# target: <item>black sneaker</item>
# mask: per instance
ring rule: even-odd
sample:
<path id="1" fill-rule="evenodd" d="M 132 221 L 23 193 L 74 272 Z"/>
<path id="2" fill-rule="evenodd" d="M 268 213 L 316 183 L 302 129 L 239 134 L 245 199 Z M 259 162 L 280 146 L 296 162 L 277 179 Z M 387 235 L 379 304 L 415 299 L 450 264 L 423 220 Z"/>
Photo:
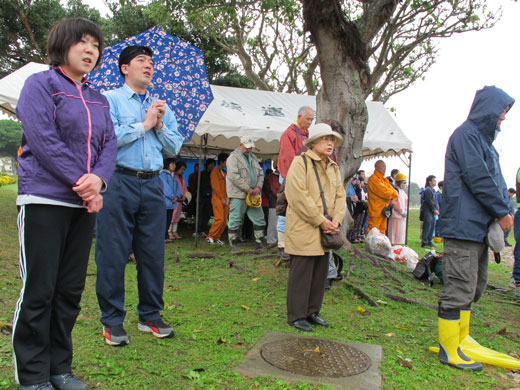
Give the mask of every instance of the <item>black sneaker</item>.
<path id="1" fill-rule="evenodd" d="M 138 330 L 143 332 L 152 333 L 154 337 L 161 338 L 166 338 L 174 336 L 174 329 L 163 322 L 161 318 L 153 320 L 147 321 L 139 321 L 138 326 Z"/>
<path id="2" fill-rule="evenodd" d="M 123 346 L 129 344 L 129 337 L 122 324 L 117 326 L 103 326 L 103 333 L 105 338 L 105 342 L 109 345 L 114 346 Z"/>
<path id="3" fill-rule="evenodd" d="M 50 381 L 32 385 L 20 385 L 20 389 L 23 390 L 54 390 L 54 388 Z"/>
<path id="4" fill-rule="evenodd" d="M 83 382 L 76 377 L 71 373 L 64 373 L 66 374 L 51 375 L 50 380 L 52 384 L 56 389 L 61 390 L 88 390 L 88 386 Z"/>

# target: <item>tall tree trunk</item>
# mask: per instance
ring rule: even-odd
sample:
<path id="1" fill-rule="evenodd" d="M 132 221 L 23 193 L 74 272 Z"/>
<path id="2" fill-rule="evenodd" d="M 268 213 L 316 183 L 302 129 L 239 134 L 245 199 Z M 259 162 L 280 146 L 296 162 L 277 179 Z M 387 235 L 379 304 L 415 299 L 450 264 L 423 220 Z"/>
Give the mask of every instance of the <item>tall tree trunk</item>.
<path id="1" fill-rule="evenodd" d="M 339 121 L 344 127 L 346 132 L 343 143 L 338 152 L 338 161 L 345 187 L 350 179 L 358 169 L 362 161 L 362 148 L 364 135 L 368 119 L 368 115 L 364 97 L 366 93 L 364 85 L 364 72 L 359 70 L 359 66 L 348 57 L 340 55 L 337 47 L 338 43 L 326 28 L 317 27 L 313 36 L 315 40 L 319 58 L 322 83 L 317 99 L 317 121 L 320 122 L 332 119 Z"/>

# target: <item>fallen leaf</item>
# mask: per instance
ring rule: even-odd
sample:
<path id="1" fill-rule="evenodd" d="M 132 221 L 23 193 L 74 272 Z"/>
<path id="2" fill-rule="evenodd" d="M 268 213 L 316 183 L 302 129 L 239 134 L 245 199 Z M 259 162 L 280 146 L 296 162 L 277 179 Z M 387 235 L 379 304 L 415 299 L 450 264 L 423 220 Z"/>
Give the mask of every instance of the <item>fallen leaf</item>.
<path id="1" fill-rule="evenodd" d="M 402 361 L 401 359 L 400 365 L 407 368 L 412 369 L 413 369 L 413 367 L 411 363 L 411 360 L 409 359 L 403 359 Z"/>
<path id="2" fill-rule="evenodd" d="M 407 331 L 411 329 L 408 329 L 410 328 L 404 327 L 401 325 L 396 325 L 396 328 Z"/>
<path id="3" fill-rule="evenodd" d="M 227 344 L 228 342 L 225 338 L 221 337 L 217 340 L 217 344 Z"/>
<path id="4" fill-rule="evenodd" d="M 321 353 L 320 350 L 319 346 L 317 346 L 314 351 L 314 352 Z"/>
<path id="5" fill-rule="evenodd" d="M 281 265 L 282 259 L 278 259 L 275 263 L 275 267 L 279 267 L 280 263 Z"/>
<path id="6" fill-rule="evenodd" d="M 376 303 L 383 305 L 388 305 L 388 302 L 381 300 L 377 300 Z"/>
<path id="7" fill-rule="evenodd" d="M 395 337 L 396 333 L 387 333 L 386 336 L 389 337 Z"/>
<path id="8" fill-rule="evenodd" d="M 357 310 L 359 311 L 362 316 L 369 316 L 371 315 L 370 311 L 369 311 L 365 309 L 360 306 L 358 306 Z"/>
<path id="9" fill-rule="evenodd" d="M 247 311 L 249 310 L 249 307 L 244 305 L 241 305 L 241 308 Z"/>
<path id="10" fill-rule="evenodd" d="M 195 333 L 200 333 L 203 331 L 200 329 L 193 329 L 192 332 Z"/>
<path id="11" fill-rule="evenodd" d="M 252 279 L 253 282 L 256 282 L 261 278 L 257 277 Z"/>

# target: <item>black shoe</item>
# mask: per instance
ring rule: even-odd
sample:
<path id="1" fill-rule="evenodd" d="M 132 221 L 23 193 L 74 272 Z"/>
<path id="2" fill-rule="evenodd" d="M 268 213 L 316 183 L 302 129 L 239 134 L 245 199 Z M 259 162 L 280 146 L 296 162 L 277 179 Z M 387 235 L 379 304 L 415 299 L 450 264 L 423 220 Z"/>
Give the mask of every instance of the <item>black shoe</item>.
<path id="1" fill-rule="evenodd" d="M 55 375 L 51 375 L 50 381 L 55 388 L 59 390 L 88 390 L 88 386 L 72 374 L 70 373 L 64 373 L 66 374 Z"/>
<path id="2" fill-rule="evenodd" d="M 117 326 L 103 326 L 103 333 L 105 338 L 105 342 L 109 345 L 114 346 L 123 346 L 129 344 L 129 338 L 127 333 L 122 324 Z"/>
<path id="3" fill-rule="evenodd" d="M 257 249 L 261 249 L 265 248 L 266 245 L 264 244 L 263 240 L 259 240 L 261 241 L 256 241 L 255 248 Z"/>
<path id="4" fill-rule="evenodd" d="M 325 290 L 330 290 L 332 286 L 334 279 L 327 279 L 327 283 L 325 287 Z"/>
<path id="5" fill-rule="evenodd" d="M 306 319 L 299 319 L 294 321 L 293 321 L 290 325 L 301 331 L 306 332 L 311 332 L 313 331 L 312 327 Z"/>
<path id="6" fill-rule="evenodd" d="M 238 240 L 236 239 L 234 239 L 230 241 L 230 248 L 232 252 L 236 252 L 240 250 L 241 249 L 237 246 Z"/>
<path id="7" fill-rule="evenodd" d="M 285 254 L 284 248 L 279 247 L 279 252 L 280 258 L 284 260 L 288 260 L 290 257 L 290 255 L 286 253 Z"/>
<path id="8" fill-rule="evenodd" d="M 307 318 L 308 321 L 316 325 L 319 325 L 324 327 L 328 327 L 329 325 L 329 323 L 323 319 L 319 317 L 320 316 L 316 313 L 310 314 Z"/>
<path id="9" fill-rule="evenodd" d="M 138 326 L 138 330 L 144 332 L 148 333 L 152 333 L 154 337 L 161 338 L 167 338 L 174 337 L 174 329 L 170 326 L 164 323 L 162 319 L 161 318 L 148 321 L 139 321 Z"/>

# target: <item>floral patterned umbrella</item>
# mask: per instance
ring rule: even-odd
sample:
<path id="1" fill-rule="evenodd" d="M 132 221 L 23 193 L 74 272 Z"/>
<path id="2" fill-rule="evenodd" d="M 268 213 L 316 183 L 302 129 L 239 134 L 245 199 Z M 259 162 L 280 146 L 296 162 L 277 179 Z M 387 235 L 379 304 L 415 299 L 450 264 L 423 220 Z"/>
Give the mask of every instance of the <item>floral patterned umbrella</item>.
<path id="1" fill-rule="evenodd" d="M 211 88 L 206 73 L 202 51 L 196 47 L 168 34 L 158 27 L 154 27 L 144 32 L 104 49 L 102 61 L 99 68 L 90 73 L 87 77 L 97 89 L 102 92 L 123 86 L 124 80 L 118 69 L 118 56 L 125 47 L 133 45 L 145 45 L 151 48 L 154 54 L 154 76 L 152 82 L 148 89 L 152 96 L 166 101 L 176 116 L 179 130 L 184 137 L 184 142 L 188 142 L 191 138 L 200 119 L 213 99 Z"/>

